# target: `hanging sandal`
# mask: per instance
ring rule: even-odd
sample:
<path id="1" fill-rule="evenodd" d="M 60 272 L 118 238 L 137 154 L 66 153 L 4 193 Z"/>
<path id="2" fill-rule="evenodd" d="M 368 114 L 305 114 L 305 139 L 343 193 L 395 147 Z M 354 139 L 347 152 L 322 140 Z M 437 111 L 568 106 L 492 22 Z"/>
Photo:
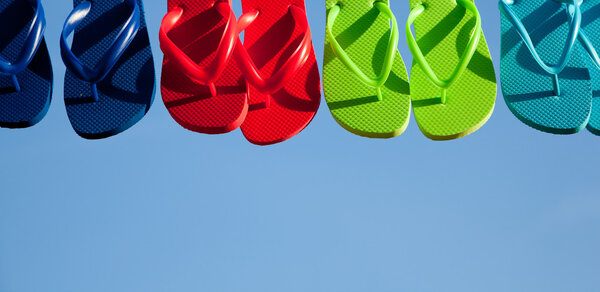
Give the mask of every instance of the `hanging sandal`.
<path id="1" fill-rule="evenodd" d="M 600 135 L 600 58 L 595 48 L 594 44 L 600 44 L 600 16 L 600 0 L 584 0 L 580 7 L 582 18 L 578 36 L 579 42 L 587 52 L 589 56 L 587 59 L 588 66 L 590 73 L 592 89 L 592 106 L 590 118 L 586 128 L 592 133 L 596 135 Z M 569 9 L 568 13 L 572 20 L 575 15 L 575 9 Z"/>
<path id="2" fill-rule="evenodd" d="M 370 1 L 360 0 L 346 1 L 342 4 L 339 0 L 327 0 L 327 19 L 323 74 L 325 97 L 333 117 L 346 130 L 357 135 L 373 138 L 391 138 L 402 134 L 409 124 L 411 103 L 408 76 L 404 63 L 397 49 L 399 34 L 397 23 L 387 1 Z"/>
<path id="3" fill-rule="evenodd" d="M 237 20 L 231 8 L 231 0 L 168 0 L 168 13 L 163 20 L 160 31 L 161 48 L 165 55 L 163 64 L 162 83 L 161 89 L 164 102 L 173 119 L 185 128 L 196 132 L 210 134 L 220 134 L 232 131 L 240 127 L 248 112 L 247 89 L 246 83 L 238 66 L 231 58 L 238 40 Z"/>
<path id="4" fill-rule="evenodd" d="M 411 11 L 406 27 L 407 42 L 414 58 L 411 74 L 411 95 L 415 117 L 420 129 L 425 136 L 433 140 L 449 140 L 464 137 L 476 131 L 486 123 L 493 113 L 497 92 L 496 79 L 492 61 L 481 27 L 481 18 L 473 0 L 410 0 Z M 410 30 L 413 23 L 417 41 Z"/>
<path id="5" fill-rule="evenodd" d="M 46 22 L 43 8 L 40 0 L 2 0 L 0 4 L 0 60 L 0 127 L 9 128 L 24 128 L 33 126 L 42 120 L 48 111 L 51 101 L 53 77 L 51 63 L 44 37 Z"/>
<path id="6" fill-rule="evenodd" d="M 588 124 L 591 112 L 592 96 L 590 77 L 584 53 L 576 41 L 581 27 L 581 0 L 499 0 L 499 6 L 502 17 L 502 26 L 501 71 L 502 89 L 506 103 L 515 116 L 528 125 L 541 131 L 557 134 L 571 134 L 579 132 Z M 570 18 L 567 12 L 573 8 L 574 15 Z M 548 65 L 543 59 L 548 60 L 557 65 Z"/>
<path id="7" fill-rule="evenodd" d="M 317 63 L 315 58 L 303 0 L 242 0 L 244 15 L 238 20 L 238 32 L 245 31 L 244 42 L 238 41 L 234 56 L 249 85 L 248 95 L 250 106 L 247 116 L 241 127 L 243 134 L 249 142 L 259 145 L 269 145 L 279 143 L 289 139 L 300 133 L 313 119 L 319 107 L 320 101 L 320 81 Z"/>
<path id="8" fill-rule="evenodd" d="M 65 102 L 68 115 L 73 128 L 82 138 L 93 139 L 106 138 L 120 133 L 131 127 L 143 118 L 152 104 L 155 90 L 155 78 L 153 60 L 141 0 L 110 0 L 98 1 L 74 0 L 75 9 L 71 12 L 64 26 L 61 38 L 61 56 L 68 70 L 65 76 Z M 69 47 L 67 39 L 74 31 L 73 48 Z"/>

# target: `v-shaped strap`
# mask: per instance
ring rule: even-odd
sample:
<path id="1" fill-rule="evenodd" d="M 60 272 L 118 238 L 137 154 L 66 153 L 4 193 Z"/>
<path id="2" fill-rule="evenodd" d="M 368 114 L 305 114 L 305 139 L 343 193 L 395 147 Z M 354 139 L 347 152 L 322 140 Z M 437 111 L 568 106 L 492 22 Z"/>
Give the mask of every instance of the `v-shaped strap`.
<path id="1" fill-rule="evenodd" d="M 599 70 L 600 68 L 600 58 L 597 52 L 592 43 L 587 36 L 583 30 L 584 29 L 581 29 L 578 36 L 580 42 L 583 46 L 586 51 L 587 51 L 595 65 Z"/>
<path id="2" fill-rule="evenodd" d="M 580 42 L 588 53 L 594 63 L 596 67 L 600 69 L 600 57 L 597 52 L 594 46 L 590 40 L 585 33 L 583 28 L 580 28 L 578 36 L 578 38 Z M 572 21 L 575 17 L 576 9 L 576 5 L 569 5 L 568 8 L 567 13 Z"/>
<path id="3" fill-rule="evenodd" d="M 67 43 L 67 39 L 90 12 L 93 6 L 92 2 L 87 1 L 80 4 L 71 12 L 64 25 L 60 43 L 62 59 L 68 69 L 80 79 L 90 82 L 92 86 L 93 95 L 95 101 L 99 101 L 96 85 L 106 77 L 134 39 L 138 31 L 141 24 L 141 14 L 136 0 L 124 0 L 132 10 L 132 12 L 121 29 L 116 38 L 106 53 L 93 69 L 87 67 L 74 54 Z"/>
<path id="4" fill-rule="evenodd" d="M 556 66 L 550 66 L 544 62 L 539 55 L 525 27 L 511 8 L 515 0 L 499 0 L 499 7 L 501 11 L 513 25 L 523 40 L 533 57 L 540 67 L 553 76 L 553 80 L 555 93 L 558 97 L 560 94 L 560 88 L 558 80 L 558 74 L 563 71 L 571 57 L 575 42 L 580 35 L 581 19 L 581 8 L 582 0 L 553 0 L 558 2 L 567 4 L 567 13 L 572 14 L 570 18 L 569 31 L 567 39 L 561 56 Z"/>
<path id="5" fill-rule="evenodd" d="M 160 45 L 169 62 L 174 62 L 174 65 L 187 76 L 192 79 L 209 86 L 213 97 L 217 95 L 215 82 L 220 76 L 226 67 L 233 53 L 238 40 L 237 24 L 237 20 L 229 2 L 218 2 L 214 6 L 223 17 L 227 17 L 228 19 L 223 36 L 217 49 L 217 53 L 213 62 L 205 68 L 203 68 L 195 62 L 168 37 L 168 33 L 174 28 L 184 12 L 183 8 L 177 8 L 168 13 L 163 19 L 159 33 Z"/>
<path id="6" fill-rule="evenodd" d="M 17 92 L 21 90 L 16 75 L 25 69 L 33 59 L 43 39 L 43 35 L 46 27 L 46 21 L 43 7 L 40 0 L 27 0 L 34 10 L 34 14 L 28 32 L 24 45 L 19 56 L 15 62 L 9 62 L 0 56 L 0 74 L 12 76 L 14 86 Z"/>
<path id="7" fill-rule="evenodd" d="M 399 32 L 397 22 L 394 15 L 387 4 L 378 1 L 373 4 L 381 13 L 389 18 L 392 24 L 390 37 L 383 62 L 383 66 L 380 75 L 374 78 L 369 77 L 355 64 L 335 38 L 333 31 L 334 24 L 341 10 L 341 5 L 336 5 L 331 8 L 327 15 L 326 33 L 333 51 L 334 53 L 341 61 L 360 81 L 369 86 L 376 88 L 379 102 L 383 99 L 381 88 L 386 82 L 392 70 L 399 37 Z"/>
<path id="8" fill-rule="evenodd" d="M 304 65 L 308 59 L 312 48 L 310 31 L 304 10 L 294 5 L 290 5 L 289 10 L 297 24 L 304 33 L 302 40 L 300 44 L 281 68 L 268 79 L 261 76 L 259 70 L 252 59 L 241 41 L 239 39 L 235 51 L 235 58 L 239 65 L 246 79 L 250 83 L 261 92 L 267 94 L 271 94 L 282 88 Z M 248 12 L 241 16 L 238 22 L 238 33 L 240 33 L 255 21 L 259 15 L 258 10 Z"/>
<path id="9" fill-rule="evenodd" d="M 445 104 L 447 99 L 447 90 L 455 81 L 459 79 L 466 70 L 473 56 L 476 51 L 482 34 L 481 17 L 474 3 L 470 0 L 457 0 L 456 2 L 464 7 L 474 15 L 476 19 L 476 23 L 473 31 L 466 48 L 459 60 L 458 64 L 448 79 L 444 80 L 439 79 L 425 58 L 412 33 L 411 27 L 416 19 L 425 11 L 426 7 L 425 5 L 416 6 L 410 13 L 406 26 L 406 34 L 408 44 L 415 61 L 417 62 L 428 78 L 438 87 L 442 89 L 441 98 L 442 103 Z"/>

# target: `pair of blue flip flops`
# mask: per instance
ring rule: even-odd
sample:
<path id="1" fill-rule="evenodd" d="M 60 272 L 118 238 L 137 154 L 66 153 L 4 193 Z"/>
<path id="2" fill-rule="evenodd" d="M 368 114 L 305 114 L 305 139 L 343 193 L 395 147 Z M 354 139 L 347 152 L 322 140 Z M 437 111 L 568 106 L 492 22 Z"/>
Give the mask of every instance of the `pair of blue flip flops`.
<path id="1" fill-rule="evenodd" d="M 110 137 L 126 130 L 144 117 L 152 104 L 155 90 L 155 77 L 153 59 L 141 0 L 108 0 L 100 1 L 74 0 L 75 8 L 69 16 L 63 28 L 60 45 L 62 58 L 68 70 L 65 77 L 64 96 L 69 119 L 75 131 L 84 138 L 95 139 Z M 52 93 L 52 68 L 43 35 L 46 26 L 41 0 L 2 0 L 0 4 L 0 61 L 0 126 L 10 128 L 21 128 L 33 126 L 43 119 L 49 107 Z M 73 46 L 69 47 L 67 39 L 73 33 Z"/>
<path id="2" fill-rule="evenodd" d="M 502 16 L 501 81 L 505 100 L 513 114 L 526 124 L 541 131 L 557 134 L 571 134 L 576 133 L 587 127 L 590 132 L 600 136 L 600 59 L 593 45 L 600 45 L 600 0 L 500 0 L 499 5 Z"/>

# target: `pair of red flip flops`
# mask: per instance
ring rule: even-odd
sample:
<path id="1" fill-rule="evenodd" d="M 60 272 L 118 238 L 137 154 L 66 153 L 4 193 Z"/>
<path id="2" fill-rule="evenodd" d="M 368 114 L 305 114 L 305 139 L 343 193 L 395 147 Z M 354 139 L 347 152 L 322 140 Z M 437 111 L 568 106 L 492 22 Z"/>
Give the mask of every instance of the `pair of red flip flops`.
<path id="1" fill-rule="evenodd" d="M 267 145 L 282 142 L 298 134 L 311 122 L 319 107 L 320 101 L 320 79 L 305 12 L 304 0 L 242 0 L 243 13 L 238 22 L 231 6 L 231 0 L 168 0 L 168 13 L 163 20 L 160 32 L 161 48 L 165 54 L 162 77 L 162 94 L 164 102 L 172 117 L 185 128 L 197 132 L 209 134 L 220 134 L 232 131 L 240 127 L 247 140 L 257 145 Z M 239 39 L 239 34 L 245 30 L 244 44 Z"/>

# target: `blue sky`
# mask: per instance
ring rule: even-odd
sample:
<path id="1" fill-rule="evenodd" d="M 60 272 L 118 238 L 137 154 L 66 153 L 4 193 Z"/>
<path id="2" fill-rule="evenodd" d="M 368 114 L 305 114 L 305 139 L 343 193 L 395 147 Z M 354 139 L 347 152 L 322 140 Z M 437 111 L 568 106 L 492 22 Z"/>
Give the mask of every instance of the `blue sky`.
<path id="1" fill-rule="evenodd" d="M 355 136 L 338 127 L 324 104 L 313 123 L 300 135 L 280 145 L 260 148 L 247 143 L 239 131 L 221 136 L 200 135 L 183 130 L 170 117 L 158 95 L 147 117 L 126 133 L 101 141 L 87 141 L 78 137 L 70 127 L 62 100 L 64 68 L 59 56 L 58 41 L 62 23 L 71 9 L 70 0 L 46 1 L 47 37 L 55 70 L 55 99 L 45 120 L 31 130 L 0 130 L 0 292 L 156 292 L 160 291 L 265 292 L 413 292 L 600 291 L 600 193 L 597 187 L 600 139 L 584 131 L 577 135 L 562 137 L 537 132 L 520 123 L 509 111 L 500 95 L 491 121 L 475 134 L 455 142 L 433 142 L 424 137 L 413 120 L 405 134 L 393 140 L 371 140 Z M 499 13 L 495 1 L 481 0 L 477 3 L 484 20 L 484 29 L 496 66 L 499 54 Z M 324 1 L 307 0 L 307 9 L 319 63 L 323 52 L 325 16 Z M 158 73 L 161 57 L 157 37 L 159 23 L 166 10 L 166 1 L 146 0 L 145 5 Z M 407 1 L 392 0 L 392 9 L 402 26 L 409 12 Z M 402 36 L 399 48 L 405 61 L 410 64 L 410 54 Z M 234 1 L 239 16 L 240 1 Z"/>

